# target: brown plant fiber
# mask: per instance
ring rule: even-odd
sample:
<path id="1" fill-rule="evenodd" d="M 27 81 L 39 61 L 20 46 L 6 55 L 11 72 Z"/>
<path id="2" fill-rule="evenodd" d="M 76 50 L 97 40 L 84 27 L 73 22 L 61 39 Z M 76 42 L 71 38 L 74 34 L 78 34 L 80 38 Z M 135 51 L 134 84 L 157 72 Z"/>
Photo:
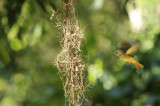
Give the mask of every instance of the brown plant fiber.
<path id="1" fill-rule="evenodd" d="M 83 38 L 84 35 L 78 24 L 78 22 L 74 15 L 74 11 L 73 7 L 71 10 L 72 3 L 70 0 L 68 4 L 64 3 L 64 10 L 66 14 L 66 16 L 63 21 L 64 22 L 58 22 L 57 25 L 60 29 L 62 33 L 62 41 L 61 39 L 62 50 L 58 55 L 57 57 L 56 64 L 58 68 L 59 72 L 58 73 L 60 77 L 63 82 L 63 86 L 66 105 L 73 106 L 81 106 L 84 101 L 88 101 L 87 100 L 84 95 L 84 93 L 87 87 L 87 84 L 84 77 L 85 77 L 85 75 L 84 71 L 85 65 L 81 57 L 82 57 L 81 48 L 81 42 Z"/>

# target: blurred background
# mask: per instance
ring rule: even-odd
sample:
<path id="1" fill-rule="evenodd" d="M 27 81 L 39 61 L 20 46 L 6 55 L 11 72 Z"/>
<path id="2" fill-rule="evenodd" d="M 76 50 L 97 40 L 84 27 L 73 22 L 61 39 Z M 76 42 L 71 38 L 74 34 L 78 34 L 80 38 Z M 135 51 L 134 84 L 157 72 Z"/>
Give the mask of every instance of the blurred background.
<path id="1" fill-rule="evenodd" d="M 82 45 L 82 51 L 84 55 L 84 60 L 86 64 L 86 72 L 88 81 L 92 86 L 86 93 L 92 104 L 92 106 L 160 106 L 160 0 L 84 0 L 74 0 L 74 4 L 76 8 L 76 15 L 82 29 L 83 29 L 85 36 Z M 58 70 L 54 65 L 56 56 L 61 51 L 59 30 L 56 26 L 57 19 L 57 15 L 63 13 L 61 0 L 0 0 L 0 106 L 64 106 L 65 102 L 64 94 L 61 80 L 57 74 Z M 127 42 L 133 45 L 136 41 L 140 41 L 141 43 L 140 47 L 136 54 L 135 59 L 144 65 L 144 69 L 136 70 L 133 64 L 126 66 L 124 61 L 112 54 L 112 51 L 117 50 L 123 42 Z M 50 21 L 52 11 L 57 12 Z"/>

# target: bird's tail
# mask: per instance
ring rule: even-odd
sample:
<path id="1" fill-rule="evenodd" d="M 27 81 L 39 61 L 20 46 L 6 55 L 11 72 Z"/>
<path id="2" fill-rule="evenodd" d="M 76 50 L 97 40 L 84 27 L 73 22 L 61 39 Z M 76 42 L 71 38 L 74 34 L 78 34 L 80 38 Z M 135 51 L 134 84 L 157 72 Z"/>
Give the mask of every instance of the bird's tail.
<path id="1" fill-rule="evenodd" d="M 140 69 L 144 67 L 144 66 L 136 61 L 131 62 L 134 64 L 137 69 Z"/>

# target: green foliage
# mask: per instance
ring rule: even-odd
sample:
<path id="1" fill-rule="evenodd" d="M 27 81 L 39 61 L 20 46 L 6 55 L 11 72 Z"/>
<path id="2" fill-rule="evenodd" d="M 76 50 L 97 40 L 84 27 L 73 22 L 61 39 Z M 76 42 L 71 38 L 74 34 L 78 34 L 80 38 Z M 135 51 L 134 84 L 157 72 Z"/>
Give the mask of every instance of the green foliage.
<path id="1" fill-rule="evenodd" d="M 86 72 L 88 75 L 88 80 L 93 85 L 86 93 L 91 100 L 93 106 L 144 106 L 148 105 L 155 106 L 160 106 L 160 48 L 160 43 L 160 0 L 134 0 L 135 2 L 124 0 L 88 0 L 84 2 L 84 0 L 75 0 L 74 2 L 76 9 L 76 15 L 81 27 L 84 31 L 85 37 L 82 43 L 82 51 L 84 55 L 83 57 L 86 64 Z M 61 81 L 57 74 L 58 71 L 54 65 L 56 56 L 60 51 L 62 49 L 59 42 L 59 30 L 55 27 L 58 17 L 62 17 L 62 7 L 61 0 L 14 0 L 0 0 L 0 106 L 65 106 L 64 93 Z M 140 47 L 136 54 L 135 59 L 144 65 L 144 69 L 138 70 L 132 65 L 126 66 L 124 61 L 112 54 L 112 51 L 117 50 L 122 42 L 128 42 L 132 44 L 139 40 L 141 43 Z M 52 13 L 52 9 L 58 12 L 54 15 L 52 20 L 49 19 Z"/>

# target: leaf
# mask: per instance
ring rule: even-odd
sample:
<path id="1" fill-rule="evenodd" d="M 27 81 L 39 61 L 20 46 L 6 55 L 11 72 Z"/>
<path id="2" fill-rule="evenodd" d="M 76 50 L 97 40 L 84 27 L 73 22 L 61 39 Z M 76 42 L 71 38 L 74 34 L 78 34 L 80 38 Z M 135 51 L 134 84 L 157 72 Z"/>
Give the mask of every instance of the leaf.
<path id="1" fill-rule="evenodd" d="M 4 46 L 5 45 L 0 44 L 0 59 L 4 64 L 8 64 L 10 61 L 10 57 L 8 52 Z"/>

